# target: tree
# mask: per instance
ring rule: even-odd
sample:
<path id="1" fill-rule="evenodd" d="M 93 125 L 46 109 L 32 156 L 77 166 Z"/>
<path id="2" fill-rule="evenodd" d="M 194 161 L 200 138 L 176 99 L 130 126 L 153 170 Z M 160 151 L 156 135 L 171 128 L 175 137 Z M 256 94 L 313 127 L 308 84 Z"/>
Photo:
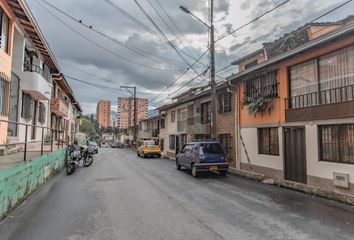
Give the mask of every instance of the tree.
<path id="1" fill-rule="evenodd" d="M 88 117 L 84 117 L 83 119 L 82 117 L 82 125 L 80 127 L 80 131 L 84 133 L 88 136 L 90 140 L 94 140 L 99 137 L 97 133 L 94 125 L 90 120 Z"/>

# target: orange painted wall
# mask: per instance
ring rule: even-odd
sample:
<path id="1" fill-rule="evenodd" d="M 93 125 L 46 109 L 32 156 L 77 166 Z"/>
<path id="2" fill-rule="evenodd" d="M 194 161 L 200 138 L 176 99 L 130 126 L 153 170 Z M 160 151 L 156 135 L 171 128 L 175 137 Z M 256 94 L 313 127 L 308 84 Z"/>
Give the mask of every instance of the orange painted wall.
<path id="1" fill-rule="evenodd" d="M 266 113 L 253 115 L 248 113 L 247 106 L 240 106 L 240 113 L 239 120 L 241 126 L 247 126 L 267 124 L 277 124 L 285 122 L 285 99 L 288 98 L 288 69 L 289 67 L 323 55 L 334 51 L 341 48 L 354 44 L 354 35 L 349 37 L 336 41 L 316 49 L 310 51 L 304 54 L 299 55 L 289 59 L 277 65 L 272 66 L 272 70 L 278 68 L 278 90 L 279 98 L 273 100 L 274 107 L 270 113 Z M 239 95 L 239 103 L 244 96 L 245 90 L 245 84 L 241 83 L 238 87 Z"/>

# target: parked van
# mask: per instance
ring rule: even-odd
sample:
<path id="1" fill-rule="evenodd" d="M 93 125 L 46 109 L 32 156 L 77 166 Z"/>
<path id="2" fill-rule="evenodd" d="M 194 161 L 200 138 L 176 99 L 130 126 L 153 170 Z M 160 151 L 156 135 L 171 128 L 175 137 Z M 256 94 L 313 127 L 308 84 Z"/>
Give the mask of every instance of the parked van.
<path id="1" fill-rule="evenodd" d="M 181 150 L 177 155 L 176 160 L 176 167 L 179 171 L 183 167 L 191 170 L 193 177 L 197 177 L 199 172 L 203 172 L 207 171 L 218 172 L 222 175 L 226 175 L 229 167 L 228 159 L 223 149 L 222 145 L 218 142 L 193 142 L 185 144 Z"/>

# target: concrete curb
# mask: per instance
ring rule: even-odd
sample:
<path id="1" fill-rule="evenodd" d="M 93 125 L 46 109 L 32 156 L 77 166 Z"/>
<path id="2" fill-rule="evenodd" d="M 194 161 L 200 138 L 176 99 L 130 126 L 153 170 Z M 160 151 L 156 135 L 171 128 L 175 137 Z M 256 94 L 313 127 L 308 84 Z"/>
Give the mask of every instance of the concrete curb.
<path id="1" fill-rule="evenodd" d="M 312 195 L 347 204 L 354 206 L 354 197 L 345 194 L 333 192 L 321 189 L 303 184 L 286 180 L 280 179 L 271 179 L 274 181 L 272 185 L 289 189 L 291 189 L 311 195 Z M 245 171 L 233 168 L 229 168 L 229 173 L 235 175 L 243 177 L 261 182 L 267 179 L 264 175 L 259 174 L 247 171 Z"/>

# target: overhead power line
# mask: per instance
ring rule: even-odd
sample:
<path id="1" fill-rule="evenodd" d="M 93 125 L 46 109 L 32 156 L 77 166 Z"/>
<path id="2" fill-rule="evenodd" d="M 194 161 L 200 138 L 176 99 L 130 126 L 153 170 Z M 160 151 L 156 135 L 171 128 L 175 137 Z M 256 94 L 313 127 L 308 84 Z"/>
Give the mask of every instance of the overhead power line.
<path id="1" fill-rule="evenodd" d="M 156 29 L 166 41 L 170 47 L 172 47 L 180 58 L 197 74 L 199 73 L 194 69 L 194 68 L 184 57 L 180 52 L 178 48 L 173 44 L 163 32 L 160 28 L 155 22 L 149 15 L 142 6 L 137 0 L 134 0 L 134 1 L 138 7 L 144 14 L 147 18 L 153 25 Z"/>
<path id="2" fill-rule="evenodd" d="M 142 22 L 140 21 L 136 18 L 123 9 L 113 2 L 109 0 L 104 0 L 106 4 L 123 15 L 129 19 L 141 28 L 148 32 L 158 39 L 162 44 L 166 44 L 167 46 L 171 46 L 169 42 L 161 36 L 158 33 Z M 182 53 L 194 60 L 197 59 L 194 57 L 182 50 L 180 50 Z M 208 66 L 206 64 L 200 61 L 197 62 L 204 66 Z"/>
<path id="3" fill-rule="evenodd" d="M 159 0 L 155 0 L 158 5 L 162 10 L 163 12 L 167 17 L 172 24 L 176 29 L 177 31 L 182 37 L 189 46 L 189 48 L 190 46 L 193 50 L 194 48 L 191 43 L 185 36 L 181 30 L 175 22 L 170 15 L 163 6 L 160 2 Z M 195 54 L 197 55 L 196 52 Z"/>
<path id="4" fill-rule="evenodd" d="M 315 18 L 309 22 L 299 29 L 296 31 L 300 31 L 306 28 L 308 25 L 309 24 L 313 23 L 322 18 L 335 11 L 353 1 L 354 0 L 348 0 L 339 5 L 320 15 L 320 16 Z M 267 48 L 269 48 L 273 47 L 277 44 L 280 44 L 277 41 L 267 46 Z M 312 34 L 314 34 L 320 32 L 329 27 L 330 26 L 327 26 L 323 28 L 318 30 Z M 285 41 L 292 36 L 290 35 L 289 35 L 285 37 L 280 41 Z M 227 72 L 222 72 L 225 73 L 230 71 L 225 71 Z M 223 67 L 223 69 L 219 70 L 220 71 L 224 69 Z M 228 66 L 225 68 L 226 69 Z M 239 28 L 238 30 L 240 30 Z M 228 65 L 230 66 L 232 65 Z"/>
<path id="5" fill-rule="evenodd" d="M 93 83 L 71 76 L 67 75 L 64 75 L 66 78 L 79 82 L 96 87 L 102 89 L 110 90 L 112 93 L 112 90 L 115 94 L 117 91 L 125 93 L 126 92 L 119 88 L 109 87 L 105 85 Z M 138 94 L 145 95 L 156 95 L 153 93 L 145 92 L 141 91 L 137 91 Z"/>
<path id="6" fill-rule="evenodd" d="M 110 36 L 98 30 L 91 25 L 86 24 L 80 19 L 76 18 L 64 11 L 45 0 L 40 0 L 42 1 L 49 6 L 55 10 L 59 12 L 65 16 L 79 24 L 88 29 L 109 40 L 120 46 L 124 47 L 137 54 L 157 63 L 164 65 L 168 67 L 172 67 L 168 65 L 151 57 L 152 56 L 163 59 L 171 61 L 177 61 L 175 60 L 159 56 L 152 53 L 146 52 L 144 50 L 137 48 L 133 46 L 129 46 L 129 45 Z"/>
<path id="7" fill-rule="evenodd" d="M 253 19 L 247 23 L 239 27 L 224 35 L 218 38 L 215 42 L 217 42 L 225 38 L 230 35 L 231 35 L 245 27 L 257 21 L 268 14 L 279 8 L 289 2 L 291 1 L 289 0 L 287 0 L 277 5 L 271 9 L 263 13 L 257 17 Z"/>
<path id="8" fill-rule="evenodd" d="M 57 16 L 50 10 L 37 0 L 33 0 L 39 5 L 52 16 L 72 31 L 84 39 L 91 43 L 97 47 L 110 54 L 120 59 L 133 64 L 146 68 L 153 70 L 162 71 L 170 71 L 172 70 L 168 70 L 157 68 L 140 63 L 133 61 L 126 57 L 120 55 L 106 48 L 92 40 L 88 37 L 81 33 L 76 30 L 69 25 L 60 18 Z"/>
<path id="9" fill-rule="evenodd" d="M 156 99 L 158 97 L 164 93 L 171 87 L 181 78 L 190 70 L 188 69 L 185 71 L 180 75 L 163 90 L 156 96 L 150 101 L 152 101 Z M 203 58 L 205 54 L 210 50 L 208 49 L 197 59 L 199 59 Z M 192 65 L 192 66 L 196 64 L 197 62 L 196 60 Z"/>

